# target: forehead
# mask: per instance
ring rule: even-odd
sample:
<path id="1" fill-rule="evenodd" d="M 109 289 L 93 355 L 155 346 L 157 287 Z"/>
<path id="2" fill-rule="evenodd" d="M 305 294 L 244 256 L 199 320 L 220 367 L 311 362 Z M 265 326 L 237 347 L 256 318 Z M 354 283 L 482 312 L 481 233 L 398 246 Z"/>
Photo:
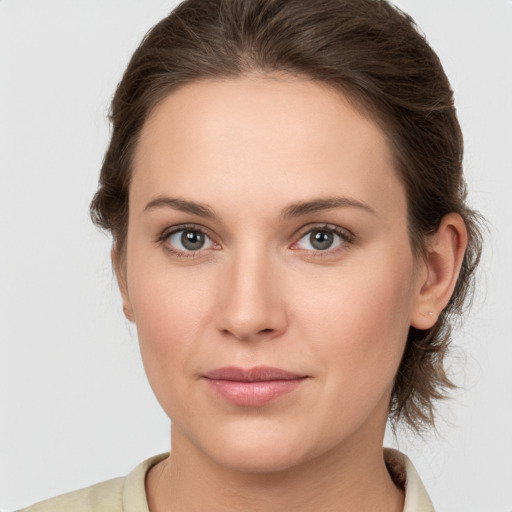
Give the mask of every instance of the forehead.
<path id="1" fill-rule="evenodd" d="M 136 203 L 142 195 L 146 201 L 152 196 L 170 191 L 175 195 L 193 195 L 195 199 L 210 203 L 214 193 L 232 195 L 233 191 L 271 189 L 274 200 L 284 201 L 302 199 L 294 196 L 345 194 L 378 200 L 387 189 L 391 195 L 404 192 L 395 174 L 392 156 L 385 135 L 377 124 L 361 113 L 340 92 L 314 81 L 289 77 L 243 77 L 235 79 L 203 81 L 187 85 L 172 93 L 155 108 L 143 128 L 135 154 L 131 196 Z"/>

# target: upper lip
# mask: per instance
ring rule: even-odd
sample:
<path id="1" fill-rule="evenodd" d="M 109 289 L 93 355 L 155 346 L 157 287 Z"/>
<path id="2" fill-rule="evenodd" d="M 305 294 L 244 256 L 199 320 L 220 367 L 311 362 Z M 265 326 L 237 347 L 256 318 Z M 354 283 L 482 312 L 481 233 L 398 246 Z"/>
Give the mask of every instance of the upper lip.
<path id="1" fill-rule="evenodd" d="M 210 371 L 204 374 L 203 377 L 213 380 L 223 380 L 243 382 L 258 382 L 278 380 L 291 380 L 303 378 L 307 377 L 304 375 L 298 374 L 278 368 L 264 366 L 260 366 L 249 368 L 242 368 L 234 366 L 227 366 Z"/>

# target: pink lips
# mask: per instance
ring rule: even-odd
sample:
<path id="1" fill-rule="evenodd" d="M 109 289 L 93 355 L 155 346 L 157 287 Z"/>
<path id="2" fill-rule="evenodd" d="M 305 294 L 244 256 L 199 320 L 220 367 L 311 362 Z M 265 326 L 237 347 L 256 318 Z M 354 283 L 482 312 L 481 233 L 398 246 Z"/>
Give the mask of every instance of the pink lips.
<path id="1" fill-rule="evenodd" d="M 270 402 L 296 389 L 307 377 L 276 368 L 261 366 L 248 369 L 234 367 L 223 367 L 207 373 L 203 376 L 213 390 L 221 396 L 235 405 L 250 406 L 260 406 Z"/>

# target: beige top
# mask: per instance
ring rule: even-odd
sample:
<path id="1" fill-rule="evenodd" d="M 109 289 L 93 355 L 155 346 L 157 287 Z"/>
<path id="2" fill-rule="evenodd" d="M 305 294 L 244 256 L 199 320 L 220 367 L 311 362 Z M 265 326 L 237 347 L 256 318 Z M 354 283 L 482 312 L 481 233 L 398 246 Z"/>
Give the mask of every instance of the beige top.
<path id="1" fill-rule="evenodd" d="M 19 512 L 149 512 L 145 490 L 145 477 L 147 472 L 151 467 L 167 457 L 168 452 L 148 459 L 137 466 L 128 476 L 113 479 L 82 489 L 55 497 L 30 506 Z M 402 473 L 405 478 L 405 503 L 403 512 L 434 512 L 434 508 L 414 467 L 408 458 L 398 451 L 386 448 L 384 452 L 385 458 L 392 470 Z M 397 479 L 401 479 L 401 475 L 396 475 Z"/>

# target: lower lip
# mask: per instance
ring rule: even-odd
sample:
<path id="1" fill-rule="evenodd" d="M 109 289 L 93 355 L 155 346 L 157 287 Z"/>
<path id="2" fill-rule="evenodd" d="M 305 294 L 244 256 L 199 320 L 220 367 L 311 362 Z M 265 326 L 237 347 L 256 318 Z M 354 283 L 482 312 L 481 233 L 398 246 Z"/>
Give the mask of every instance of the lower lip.
<path id="1" fill-rule="evenodd" d="M 233 404 L 243 406 L 261 406 L 273 401 L 295 390 L 305 379 L 301 378 L 286 380 L 277 380 L 253 382 L 206 379 L 211 388 L 222 397 Z"/>

